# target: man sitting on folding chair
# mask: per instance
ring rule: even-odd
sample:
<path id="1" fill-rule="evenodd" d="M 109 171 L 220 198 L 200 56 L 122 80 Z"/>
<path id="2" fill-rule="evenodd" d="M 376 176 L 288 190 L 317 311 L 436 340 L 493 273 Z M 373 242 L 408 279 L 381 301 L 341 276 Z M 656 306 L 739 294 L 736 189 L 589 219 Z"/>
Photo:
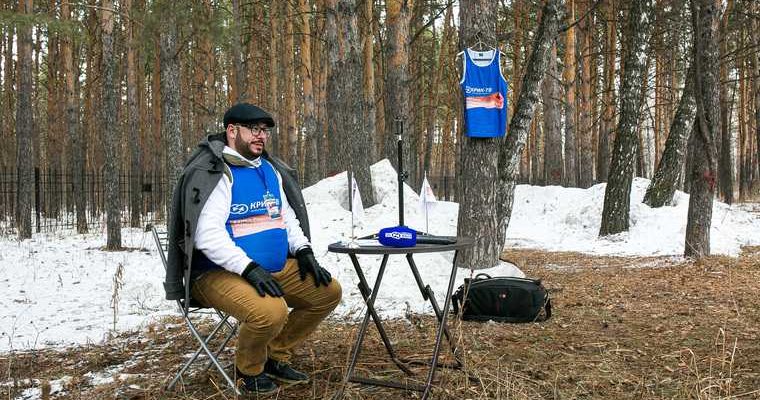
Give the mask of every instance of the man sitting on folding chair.
<path id="1" fill-rule="evenodd" d="M 240 103 L 228 109 L 224 116 L 225 133 L 209 136 L 201 142 L 188 161 L 175 189 L 169 231 L 168 267 L 165 287 L 168 299 L 192 298 L 204 306 L 216 308 L 235 317 L 240 323 L 235 362 L 239 388 L 250 395 L 268 393 L 277 390 L 276 381 L 291 383 L 309 382 L 308 375 L 291 367 L 290 362 L 293 348 L 302 343 L 341 300 L 341 286 L 316 260 L 311 249 L 306 208 L 294 171 L 278 159 L 267 154 L 265 146 L 275 123 L 270 114 L 258 107 L 247 103 Z M 186 275 L 190 285 L 184 285 Z"/>

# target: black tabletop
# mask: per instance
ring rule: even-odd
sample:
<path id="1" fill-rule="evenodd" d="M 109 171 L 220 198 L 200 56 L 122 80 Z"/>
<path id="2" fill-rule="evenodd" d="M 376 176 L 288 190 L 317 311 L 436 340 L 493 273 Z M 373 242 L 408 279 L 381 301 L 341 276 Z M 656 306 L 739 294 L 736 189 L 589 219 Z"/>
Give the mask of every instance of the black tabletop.
<path id="1" fill-rule="evenodd" d="M 403 254 L 440 252 L 457 250 L 469 247 L 474 244 L 474 239 L 467 237 L 456 237 L 456 242 L 452 244 L 418 244 L 413 247 L 390 247 L 381 245 L 377 240 L 357 240 L 358 247 L 351 247 L 349 242 L 336 242 L 328 246 L 328 251 L 336 253 L 355 254 Z"/>

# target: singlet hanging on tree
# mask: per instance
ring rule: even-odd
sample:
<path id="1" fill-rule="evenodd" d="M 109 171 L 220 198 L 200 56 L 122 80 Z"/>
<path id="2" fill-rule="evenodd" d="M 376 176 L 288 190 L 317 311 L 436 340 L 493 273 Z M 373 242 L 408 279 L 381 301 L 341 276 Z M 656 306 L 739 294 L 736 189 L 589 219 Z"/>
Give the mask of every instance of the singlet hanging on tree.
<path id="1" fill-rule="evenodd" d="M 464 105 L 465 135 L 472 137 L 484 138 L 505 136 L 506 132 L 507 108 L 507 82 L 501 72 L 500 63 L 500 51 L 493 49 L 482 51 L 478 51 L 468 47 L 464 52 L 463 73 L 460 83 L 464 98 Z"/>

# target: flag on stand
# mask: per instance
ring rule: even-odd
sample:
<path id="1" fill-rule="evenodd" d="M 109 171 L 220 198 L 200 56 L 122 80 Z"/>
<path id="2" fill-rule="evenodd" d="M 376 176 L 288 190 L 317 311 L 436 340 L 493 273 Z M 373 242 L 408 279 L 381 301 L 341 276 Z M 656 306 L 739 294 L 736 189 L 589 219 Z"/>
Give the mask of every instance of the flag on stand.
<path id="1" fill-rule="evenodd" d="M 435 196 L 431 186 L 428 181 L 425 175 L 420 192 L 420 206 L 423 212 L 427 212 L 427 208 L 429 203 L 433 203 L 437 202 L 436 196 Z"/>
<path id="2" fill-rule="evenodd" d="M 364 214 L 363 205 L 360 192 L 356 181 L 352 173 L 351 176 L 351 210 L 353 218 L 355 222 L 359 222 L 363 220 Z"/>
<path id="3" fill-rule="evenodd" d="M 428 208 L 429 204 L 437 202 L 437 200 L 429 183 L 425 173 L 424 178 L 420 192 L 420 206 L 425 216 L 425 232 L 429 234 Z"/>

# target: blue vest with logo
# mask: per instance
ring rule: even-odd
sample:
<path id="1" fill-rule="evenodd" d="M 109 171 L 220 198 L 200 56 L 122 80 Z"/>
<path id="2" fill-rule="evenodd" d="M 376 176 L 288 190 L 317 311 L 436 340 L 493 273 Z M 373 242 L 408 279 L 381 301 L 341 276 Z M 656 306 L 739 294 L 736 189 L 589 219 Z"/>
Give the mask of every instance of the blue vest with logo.
<path id="1" fill-rule="evenodd" d="M 465 121 L 465 134 L 470 137 L 478 137 L 483 138 L 504 136 L 506 132 L 507 108 L 507 83 L 500 70 L 500 52 L 494 49 L 483 52 L 479 52 L 468 48 L 464 52 L 464 72 L 460 84 L 464 95 L 465 107 L 464 117 Z M 484 65 L 477 65 L 473 59 L 473 54 L 478 59 L 490 57 L 490 61 Z"/>
<path id="2" fill-rule="evenodd" d="M 226 223 L 226 228 L 228 233 L 237 246 L 243 249 L 248 256 L 269 272 L 277 272 L 283 269 L 287 258 L 288 250 L 287 230 L 281 213 L 282 203 L 278 180 L 273 166 L 264 159 L 258 168 L 230 166 L 233 178 L 232 195 L 229 217 Z M 264 199 L 266 193 L 272 194 L 280 214 L 273 218 L 268 211 Z"/>

